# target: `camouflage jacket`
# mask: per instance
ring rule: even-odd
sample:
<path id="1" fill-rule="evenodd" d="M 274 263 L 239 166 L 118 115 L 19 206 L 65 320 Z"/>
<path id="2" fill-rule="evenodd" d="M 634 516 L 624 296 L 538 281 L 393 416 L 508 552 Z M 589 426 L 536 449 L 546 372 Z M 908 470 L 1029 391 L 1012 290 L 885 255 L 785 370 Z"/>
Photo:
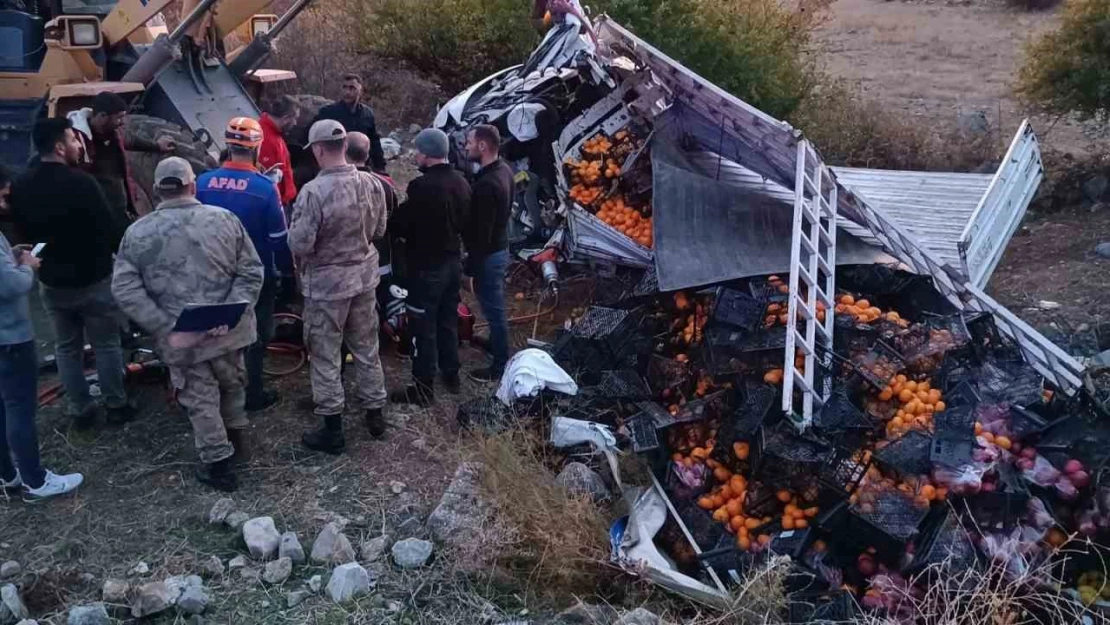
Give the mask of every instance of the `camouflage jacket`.
<path id="1" fill-rule="evenodd" d="M 240 220 L 228 210 L 202 204 L 193 197 L 164 201 L 151 213 L 139 219 L 127 229 L 116 258 L 112 283 L 112 291 L 122 311 L 156 336 L 162 359 L 169 365 L 186 366 L 206 361 L 252 344 L 256 339 L 256 322 L 253 307 L 258 298 L 263 282 L 263 266 Z M 188 349 L 173 349 L 165 342 L 185 305 L 229 302 L 246 301 L 251 303 L 238 325 L 223 337 L 207 339 Z"/>
<path id="2" fill-rule="evenodd" d="M 387 220 L 385 195 L 381 182 L 371 174 L 357 171 L 353 165 L 324 169 L 317 177 L 302 188 L 295 203 L 288 235 L 289 246 L 297 260 L 302 292 L 306 298 L 322 300 L 340 300 L 373 290 L 378 284 L 378 254 L 371 242 L 385 234 Z"/>

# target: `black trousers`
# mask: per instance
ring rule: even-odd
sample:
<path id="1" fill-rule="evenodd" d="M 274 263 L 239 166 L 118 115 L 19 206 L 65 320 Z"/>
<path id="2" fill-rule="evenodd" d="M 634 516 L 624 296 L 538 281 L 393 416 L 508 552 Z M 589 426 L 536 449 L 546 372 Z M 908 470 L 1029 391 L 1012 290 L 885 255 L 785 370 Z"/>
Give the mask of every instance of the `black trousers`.
<path id="1" fill-rule="evenodd" d="M 460 367 L 458 353 L 458 311 L 461 270 L 459 260 L 455 258 L 435 266 L 411 270 L 406 281 L 409 293 L 407 299 L 409 322 L 414 344 L 413 363 L 413 376 L 416 381 L 432 387 L 437 370 L 447 376 L 458 374 Z"/>

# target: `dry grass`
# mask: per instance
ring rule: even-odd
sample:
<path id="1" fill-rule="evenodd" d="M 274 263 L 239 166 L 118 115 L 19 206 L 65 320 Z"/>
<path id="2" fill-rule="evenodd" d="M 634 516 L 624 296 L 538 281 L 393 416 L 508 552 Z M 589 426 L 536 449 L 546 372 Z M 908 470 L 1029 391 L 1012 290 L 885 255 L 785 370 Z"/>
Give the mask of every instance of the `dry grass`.
<path id="1" fill-rule="evenodd" d="M 476 435 L 470 440 L 475 458 L 483 464 L 482 487 L 491 504 L 500 541 L 494 560 L 495 573 L 515 578 L 527 594 L 548 599 L 595 594 L 600 586 L 607 585 L 617 573 L 608 564 L 608 520 L 601 509 L 587 498 L 572 497 L 556 483 L 546 448 L 537 432 L 518 428 L 492 435 Z"/>
<path id="2" fill-rule="evenodd" d="M 806 99 L 792 120 L 818 146 L 826 162 L 835 165 L 901 170 L 970 171 L 991 169 L 1006 149 L 996 129 L 977 133 L 959 130 L 955 124 L 942 125 L 931 123 L 924 119 L 891 111 L 878 101 L 868 98 L 855 88 L 841 82 L 833 82 L 823 86 Z"/>

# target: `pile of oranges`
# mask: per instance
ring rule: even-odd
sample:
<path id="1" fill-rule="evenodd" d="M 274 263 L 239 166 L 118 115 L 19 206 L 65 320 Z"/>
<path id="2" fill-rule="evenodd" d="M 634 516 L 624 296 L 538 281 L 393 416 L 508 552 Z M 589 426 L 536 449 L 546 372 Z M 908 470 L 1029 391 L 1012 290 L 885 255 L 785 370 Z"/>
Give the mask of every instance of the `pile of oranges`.
<path id="1" fill-rule="evenodd" d="M 879 401 L 898 401 L 900 407 L 886 425 L 887 439 L 893 440 L 912 430 L 916 430 L 928 433 L 933 430 L 934 413 L 945 411 L 947 406 L 943 400 L 943 393 L 938 389 L 932 388 L 929 381 L 916 382 L 900 374 L 891 379 L 889 385 L 881 390 L 878 395 Z"/>
<path id="2" fill-rule="evenodd" d="M 945 501 L 948 496 L 948 489 L 934 485 L 928 476 L 909 477 L 899 480 L 884 476 L 876 467 L 872 466 L 868 470 L 857 491 L 850 496 L 849 501 L 863 515 L 874 514 L 876 501 L 885 494 L 895 492 L 911 500 L 918 509 L 926 509 L 935 501 Z"/>
<path id="3" fill-rule="evenodd" d="M 622 196 L 617 195 L 603 203 L 595 216 L 644 247 L 651 249 L 653 245 L 652 218 L 643 216 L 638 210 L 626 204 Z"/>
<path id="4" fill-rule="evenodd" d="M 582 153 L 592 156 L 602 156 L 609 152 L 613 145 L 612 141 L 603 134 L 600 133 L 584 142 L 581 149 Z M 616 137 L 618 140 L 624 137 Z"/>
<path id="5" fill-rule="evenodd" d="M 835 310 L 837 314 L 844 314 L 853 316 L 857 322 L 867 324 L 883 319 L 904 328 L 909 327 L 909 322 L 901 317 L 896 311 L 890 311 L 885 313 L 866 299 L 857 300 L 851 295 L 846 294 L 839 297 Z"/>

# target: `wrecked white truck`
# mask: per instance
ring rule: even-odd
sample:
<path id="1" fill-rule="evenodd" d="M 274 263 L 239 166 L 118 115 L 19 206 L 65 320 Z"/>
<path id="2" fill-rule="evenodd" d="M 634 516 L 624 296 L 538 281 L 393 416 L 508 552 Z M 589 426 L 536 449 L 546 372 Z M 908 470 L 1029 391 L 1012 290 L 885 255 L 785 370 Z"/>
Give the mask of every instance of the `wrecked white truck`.
<path id="1" fill-rule="evenodd" d="M 722 607 L 732 584 L 772 553 L 794 558 L 787 589 L 815 605 L 860 606 L 912 623 L 897 599 L 940 554 L 963 546 L 959 566 L 1001 560 L 1017 576 L 1013 553 L 1050 562 L 1052 532 L 1077 531 L 1094 540 L 1110 529 L 1110 483 L 1100 479 L 1110 455 L 1110 431 L 1090 424 L 1107 416 L 1100 402 L 1084 401 L 1084 366 L 983 292 L 1044 174 L 1037 139 L 1023 122 L 994 175 L 829 167 L 802 133 L 721 90 L 605 16 L 587 25 L 572 18 L 551 30 L 526 64 L 493 75 L 450 101 L 435 119 L 461 149 L 467 128 L 479 123 L 497 124 L 506 140 L 504 154 L 518 172 L 519 193 L 510 228 L 513 249 L 555 249 L 562 262 L 590 265 L 598 274 L 633 271 L 630 286 L 587 311 L 551 350 L 558 363 L 578 379 L 585 400 L 631 451 L 645 454 L 652 468 L 651 483 L 613 530 L 614 559 L 627 568 L 701 602 Z M 895 586 L 874 583 L 879 567 Z"/>

